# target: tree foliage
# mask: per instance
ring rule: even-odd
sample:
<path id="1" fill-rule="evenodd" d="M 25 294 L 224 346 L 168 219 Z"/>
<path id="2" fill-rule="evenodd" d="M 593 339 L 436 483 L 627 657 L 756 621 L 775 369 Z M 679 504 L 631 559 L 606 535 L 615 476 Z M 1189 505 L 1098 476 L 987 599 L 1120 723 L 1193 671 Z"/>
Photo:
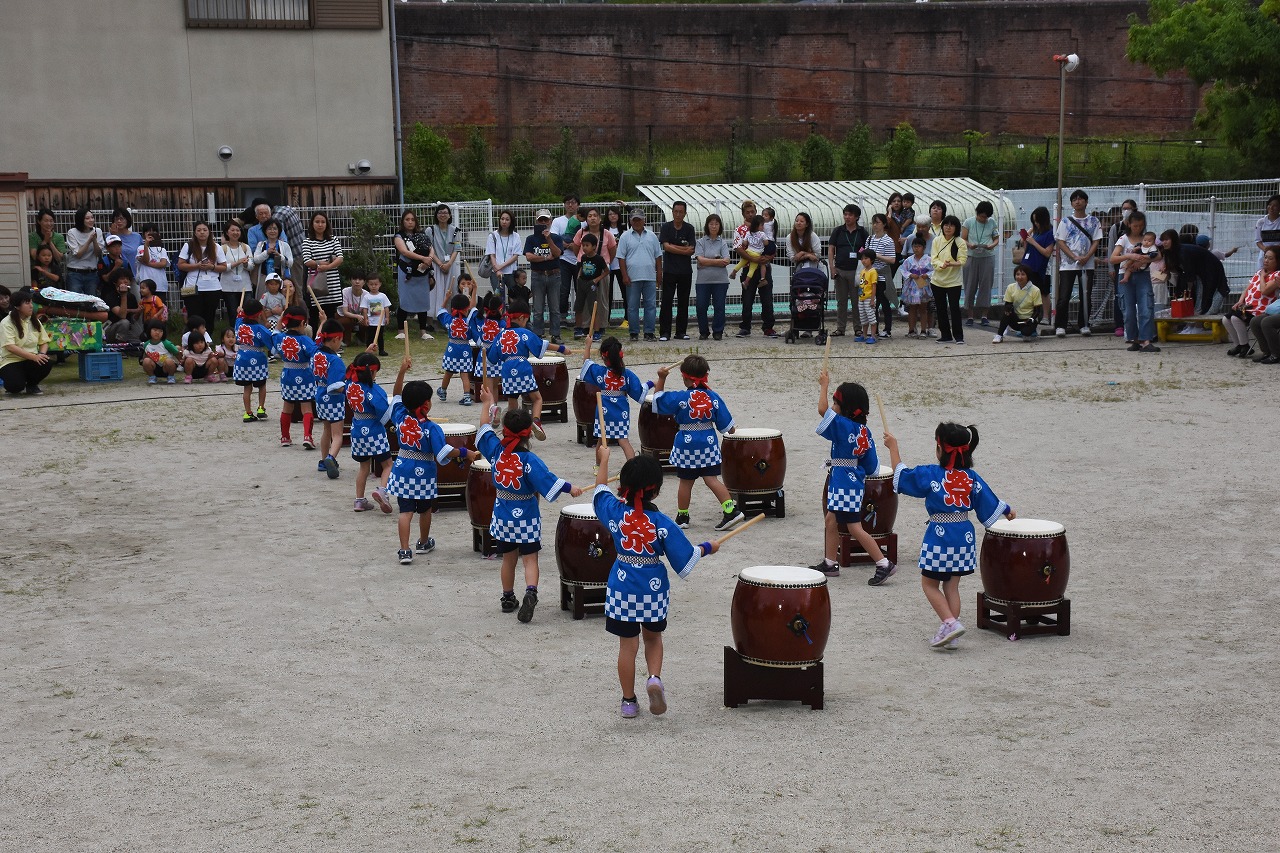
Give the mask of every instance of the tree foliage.
<path id="1" fill-rule="evenodd" d="M 376 242 L 391 229 L 388 218 L 382 211 L 360 207 L 352 211 L 353 228 L 348 247 L 344 253 L 340 274 L 345 281 L 353 277 L 365 278 L 372 273 L 377 273 L 389 297 L 396 301 L 395 277 L 388 252 L 376 248 Z"/>
<path id="2" fill-rule="evenodd" d="M 782 138 L 773 142 L 766 151 L 766 181 L 773 183 L 784 183 L 791 180 L 792 168 L 798 152 L 798 147 L 793 143 Z"/>
<path id="3" fill-rule="evenodd" d="M 840 172 L 845 180 L 862 180 L 870 177 L 874 164 L 876 152 L 872 143 L 872 135 L 870 127 L 864 122 L 857 125 L 846 135 L 839 149 Z"/>
<path id="4" fill-rule="evenodd" d="M 1280 155 L 1280 80 L 1274 73 L 1275 58 L 1280 55 L 1280 0 L 1265 0 L 1260 4 L 1246 0 L 1149 0 L 1148 24 L 1131 15 L 1127 56 L 1131 61 L 1145 64 L 1161 75 L 1181 69 L 1198 85 L 1212 84 L 1206 94 L 1196 123 L 1218 134 L 1226 144 L 1255 161 L 1272 160 Z"/>
<path id="5" fill-rule="evenodd" d="M 404 152 L 404 176 L 406 200 L 417 204 L 453 196 L 452 165 L 452 147 L 449 140 L 421 123 L 416 123 L 405 141 Z"/>
<path id="6" fill-rule="evenodd" d="M 473 126 L 469 129 L 466 146 L 459 152 L 458 172 L 462 183 L 486 193 L 489 186 L 487 167 L 488 153 L 488 144 L 483 133 L 479 127 Z"/>
<path id="7" fill-rule="evenodd" d="M 512 199 L 523 200 L 532 198 L 535 167 L 535 157 L 533 148 L 527 137 L 516 137 L 510 146 L 509 157 L 508 190 Z"/>
<path id="8" fill-rule="evenodd" d="M 742 146 L 737 137 L 737 127 L 735 126 L 731 132 L 728 148 L 720 171 L 725 183 L 738 183 L 743 181 L 747 175 L 748 165 Z"/>
<path id="9" fill-rule="evenodd" d="M 912 179 L 920 148 L 917 133 L 909 122 L 904 121 L 896 126 L 890 139 L 886 144 L 885 149 L 888 177 L 894 179 Z"/>
<path id="10" fill-rule="evenodd" d="M 827 137 L 815 132 L 807 137 L 800 150 L 800 163 L 802 178 L 807 181 L 827 181 L 834 180 L 836 176 L 836 147 Z"/>
<path id="11" fill-rule="evenodd" d="M 583 162 L 579 154 L 576 141 L 570 128 L 562 127 L 560 141 L 549 151 L 553 188 L 556 194 L 562 196 L 579 193 L 581 189 L 583 166 Z"/>

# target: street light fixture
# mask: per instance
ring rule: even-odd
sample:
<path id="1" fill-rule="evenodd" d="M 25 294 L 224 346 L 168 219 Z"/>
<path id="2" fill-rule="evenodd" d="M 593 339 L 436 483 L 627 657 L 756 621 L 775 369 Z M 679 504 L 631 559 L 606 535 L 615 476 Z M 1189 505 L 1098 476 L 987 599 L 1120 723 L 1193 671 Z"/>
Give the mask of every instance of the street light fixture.
<path id="1" fill-rule="evenodd" d="M 1060 65 L 1060 97 L 1058 147 L 1058 164 L 1056 206 L 1057 220 L 1055 224 L 1060 223 L 1064 214 L 1063 199 L 1064 169 L 1065 100 L 1066 75 L 1078 68 L 1081 60 L 1077 53 L 1054 55 L 1053 60 Z M 1053 264 L 1051 292 L 1056 299 L 1059 293 L 1059 262 Z M 1065 327 L 1066 317 L 1054 321 L 1057 326 Z"/>

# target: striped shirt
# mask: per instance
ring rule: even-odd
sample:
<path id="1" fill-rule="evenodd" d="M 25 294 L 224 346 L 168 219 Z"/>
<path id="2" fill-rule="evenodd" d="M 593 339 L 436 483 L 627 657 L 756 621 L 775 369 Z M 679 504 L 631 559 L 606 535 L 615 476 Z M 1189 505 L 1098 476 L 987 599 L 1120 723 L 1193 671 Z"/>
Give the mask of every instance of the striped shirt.
<path id="1" fill-rule="evenodd" d="M 892 237 L 886 233 L 878 236 L 874 235 L 867 238 L 865 248 L 874 251 L 877 256 L 888 257 L 892 258 L 896 257 L 896 244 Z M 890 264 L 877 259 L 873 264 L 882 280 L 888 280 L 890 276 Z"/>
<path id="2" fill-rule="evenodd" d="M 321 264 L 325 264 L 342 255 L 342 247 L 336 236 L 323 240 L 315 240 L 308 237 L 303 240 L 302 247 L 303 262 L 314 261 Z M 334 268 L 319 274 L 313 285 L 318 301 L 325 305 L 338 305 L 342 302 L 341 283 L 338 269 Z"/>

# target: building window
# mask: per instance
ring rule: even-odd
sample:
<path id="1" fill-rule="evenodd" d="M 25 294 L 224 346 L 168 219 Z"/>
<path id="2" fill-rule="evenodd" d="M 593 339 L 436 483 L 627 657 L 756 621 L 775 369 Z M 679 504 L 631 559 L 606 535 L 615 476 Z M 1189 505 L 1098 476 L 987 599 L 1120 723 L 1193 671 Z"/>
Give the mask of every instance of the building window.
<path id="1" fill-rule="evenodd" d="M 185 0 L 187 26 L 192 28 L 347 29 L 381 29 L 383 24 L 383 0 Z"/>

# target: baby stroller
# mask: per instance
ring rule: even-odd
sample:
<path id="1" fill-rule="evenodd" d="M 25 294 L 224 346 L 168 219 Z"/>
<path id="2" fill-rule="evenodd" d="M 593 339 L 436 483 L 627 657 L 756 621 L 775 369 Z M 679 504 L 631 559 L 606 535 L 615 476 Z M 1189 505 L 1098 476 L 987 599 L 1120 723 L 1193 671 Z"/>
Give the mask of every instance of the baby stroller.
<path id="1" fill-rule="evenodd" d="M 791 327 L 785 338 L 786 344 L 795 343 L 801 337 L 808 337 L 810 332 L 814 333 L 814 343 L 820 346 L 825 344 L 827 337 L 824 322 L 827 297 L 828 276 L 821 267 L 807 267 L 793 272 L 790 281 L 790 295 Z"/>

